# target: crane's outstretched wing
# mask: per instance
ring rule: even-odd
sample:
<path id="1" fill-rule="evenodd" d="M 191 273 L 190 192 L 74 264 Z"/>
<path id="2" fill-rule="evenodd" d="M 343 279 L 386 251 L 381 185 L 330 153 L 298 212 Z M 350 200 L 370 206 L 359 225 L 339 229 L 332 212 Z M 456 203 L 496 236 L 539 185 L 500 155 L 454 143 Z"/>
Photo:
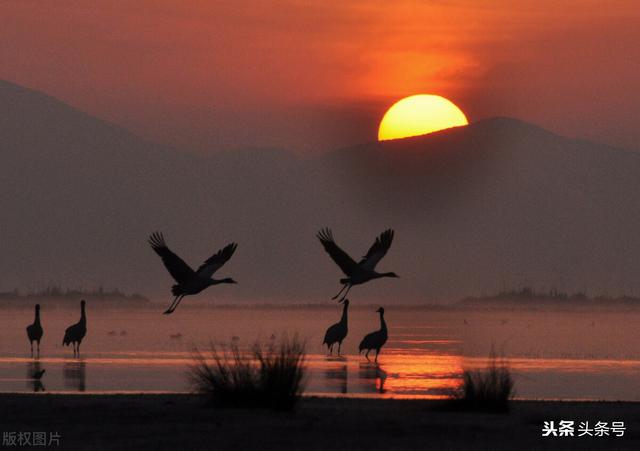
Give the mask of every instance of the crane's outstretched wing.
<path id="1" fill-rule="evenodd" d="M 150 236 L 148 241 L 153 250 L 160 256 L 165 266 L 170 274 L 179 284 L 184 282 L 195 275 L 195 274 L 191 267 L 187 264 L 178 256 L 169 249 L 166 244 L 162 233 L 156 232 Z"/>
<path id="2" fill-rule="evenodd" d="M 237 247 L 237 243 L 230 243 L 222 249 L 205 261 L 196 271 L 199 277 L 205 278 L 209 278 L 232 257 Z"/>
<path id="3" fill-rule="evenodd" d="M 318 232 L 317 236 L 325 250 L 347 276 L 351 276 L 357 265 L 355 261 L 335 243 L 332 235 L 332 231 L 328 228 L 324 228 Z"/>
<path id="4" fill-rule="evenodd" d="M 377 264 L 386 254 L 392 243 L 394 235 L 394 231 L 391 229 L 387 229 L 378 237 L 376 239 L 374 243 L 366 254 L 359 263 L 363 269 L 374 270 Z"/>

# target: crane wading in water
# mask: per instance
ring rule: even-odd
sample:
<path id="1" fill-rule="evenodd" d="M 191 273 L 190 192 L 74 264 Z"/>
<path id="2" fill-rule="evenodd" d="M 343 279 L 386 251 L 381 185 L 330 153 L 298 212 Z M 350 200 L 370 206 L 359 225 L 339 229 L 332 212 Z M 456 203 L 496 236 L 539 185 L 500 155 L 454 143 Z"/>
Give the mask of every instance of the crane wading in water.
<path id="1" fill-rule="evenodd" d="M 393 272 L 378 273 L 374 270 L 378 263 L 386 254 L 392 243 L 395 232 L 391 229 L 384 231 L 375 241 L 365 256 L 357 263 L 344 251 L 335 243 L 332 232 L 329 228 L 324 228 L 316 235 L 326 251 L 347 277 L 340 279 L 340 283 L 344 285 L 339 292 L 332 299 L 337 299 L 346 288 L 346 291 L 340 300 L 344 300 L 352 286 L 362 284 L 375 279 L 386 277 L 398 278 L 399 276 Z"/>
<path id="2" fill-rule="evenodd" d="M 33 342 L 35 341 L 37 344 L 37 354 L 39 357 L 40 351 L 40 342 L 43 335 L 43 329 L 40 320 L 40 305 L 36 303 L 35 308 L 35 316 L 33 324 L 29 325 L 26 329 L 28 337 L 31 347 L 31 355 L 33 358 Z"/>
<path id="3" fill-rule="evenodd" d="M 332 355 L 332 350 L 335 343 L 338 342 L 338 356 L 341 352 L 341 344 L 348 334 L 348 312 L 349 302 L 348 298 L 343 300 L 344 305 L 341 320 L 328 328 L 325 335 L 323 343 L 327 345 L 330 355 Z"/>
<path id="4" fill-rule="evenodd" d="M 63 345 L 66 346 L 72 344 L 74 351 L 74 356 L 79 355 L 79 350 L 82 339 L 85 337 L 87 329 L 86 326 L 86 316 L 85 307 L 86 303 L 84 299 L 81 302 L 81 317 L 79 322 L 67 328 L 63 340 Z"/>
<path id="5" fill-rule="evenodd" d="M 167 247 L 163 235 L 157 231 L 149 237 L 149 243 L 152 248 L 161 258 L 166 268 L 178 284 L 172 285 L 172 293 L 175 297 L 171 305 L 163 314 L 172 314 L 184 296 L 197 294 L 210 286 L 225 283 L 235 284 L 237 282 L 231 278 L 217 279 L 213 279 L 212 275 L 226 263 L 233 255 L 237 247 L 237 243 L 231 243 L 213 255 L 208 259 L 195 271 L 178 256 Z"/>
<path id="6" fill-rule="evenodd" d="M 388 332 L 386 323 L 384 319 L 384 308 L 380 307 L 376 312 L 380 314 L 380 328 L 379 330 L 368 334 L 364 337 L 359 346 L 359 353 L 366 349 L 365 357 L 369 361 L 368 353 L 372 350 L 376 350 L 375 362 L 377 362 L 378 355 L 382 346 L 386 343 L 388 336 Z"/>

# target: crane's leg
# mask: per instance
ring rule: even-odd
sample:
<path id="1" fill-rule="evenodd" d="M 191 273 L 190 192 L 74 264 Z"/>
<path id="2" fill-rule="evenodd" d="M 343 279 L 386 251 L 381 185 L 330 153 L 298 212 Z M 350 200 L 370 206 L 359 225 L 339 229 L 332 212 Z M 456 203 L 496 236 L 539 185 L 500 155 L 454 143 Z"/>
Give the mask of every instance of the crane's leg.
<path id="1" fill-rule="evenodd" d="M 79 358 L 80 354 L 80 342 L 78 342 L 77 345 L 77 355 Z"/>
<path id="2" fill-rule="evenodd" d="M 333 297 L 332 296 L 332 300 L 334 300 L 338 298 L 343 291 L 347 288 L 348 284 L 344 284 L 340 291 Z"/>
<path id="3" fill-rule="evenodd" d="M 369 357 L 368 356 L 368 355 L 370 351 L 369 348 L 365 354 L 365 359 L 366 357 L 367 361 L 370 361 Z"/>
<path id="4" fill-rule="evenodd" d="M 374 362 L 375 361 L 377 364 L 378 353 L 379 355 L 379 349 L 376 349 L 376 353 Z"/>
<path id="5" fill-rule="evenodd" d="M 31 357 L 33 357 L 33 343 L 31 340 Z"/>
<path id="6" fill-rule="evenodd" d="M 341 354 L 341 342 L 341 341 L 337 343 L 339 343 L 338 352 L 338 356 L 342 355 Z"/>
<path id="7" fill-rule="evenodd" d="M 181 295 L 177 300 L 177 301 L 171 310 L 170 314 L 171 313 L 175 310 L 181 301 L 184 297 L 186 295 Z"/>
<path id="8" fill-rule="evenodd" d="M 40 354 L 40 340 L 38 340 L 37 343 L 37 355 L 39 358 Z"/>
<path id="9" fill-rule="evenodd" d="M 341 302 L 345 300 L 352 286 L 353 285 L 348 285 L 348 287 L 346 291 L 342 297 L 340 301 Z"/>
<path id="10" fill-rule="evenodd" d="M 177 296 L 176 296 L 170 306 L 163 314 L 168 314 L 172 313 L 175 308 L 175 307 L 177 304 L 176 303 L 181 296 L 179 295 Z"/>
<path id="11" fill-rule="evenodd" d="M 328 346 L 329 350 L 329 356 L 333 355 L 332 354 L 333 344 L 332 344 Z"/>

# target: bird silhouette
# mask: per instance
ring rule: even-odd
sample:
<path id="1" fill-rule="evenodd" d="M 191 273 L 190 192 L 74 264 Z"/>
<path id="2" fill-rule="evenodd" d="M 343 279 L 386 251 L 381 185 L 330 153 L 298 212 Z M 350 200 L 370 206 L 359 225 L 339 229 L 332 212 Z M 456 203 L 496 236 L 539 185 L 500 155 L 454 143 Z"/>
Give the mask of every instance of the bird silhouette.
<path id="1" fill-rule="evenodd" d="M 163 314 L 172 314 L 184 296 L 197 294 L 210 286 L 225 283 L 230 283 L 235 284 L 237 282 L 231 278 L 217 279 L 213 279 L 212 275 L 226 263 L 233 255 L 237 247 L 237 243 L 231 243 L 213 255 L 208 259 L 195 271 L 178 256 L 167 247 L 163 235 L 157 231 L 149 237 L 149 243 L 154 251 L 159 255 L 168 271 L 178 284 L 172 285 L 172 293 L 175 297 L 171 305 Z"/>
<path id="2" fill-rule="evenodd" d="M 82 340 L 85 336 L 87 331 L 86 324 L 85 300 L 81 300 L 81 316 L 79 322 L 67 328 L 63 340 L 63 345 L 66 346 L 72 344 L 74 351 L 74 356 L 79 355 L 79 350 Z"/>
<path id="3" fill-rule="evenodd" d="M 340 300 L 344 300 L 352 286 L 362 284 L 374 279 L 386 277 L 399 277 L 396 273 L 392 272 L 379 273 L 374 270 L 378 263 L 386 254 L 392 243 L 394 235 L 394 231 L 390 229 L 383 232 L 375 241 L 365 256 L 357 263 L 344 251 L 335 243 L 332 232 L 329 228 L 325 228 L 319 231 L 317 236 L 326 251 L 347 277 L 340 279 L 340 283 L 343 285 L 341 289 L 332 299 L 337 299 L 346 288 L 346 291 Z"/>
<path id="4" fill-rule="evenodd" d="M 376 350 L 375 362 L 377 362 L 378 355 L 382 346 L 386 343 L 388 336 L 388 332 L 386 323 L 384 319 L 384 308 L 380 307 L 376 312 L 380 314 L 380 328 L 379 330 L 368 334 L 364 337 L 359 346 L 359 353 L 366 349 L 365 357 L 369 361 L 368 353 L 372 350 Z"/>
<path id="5" fill-rule="evenodd" d="M 40 351 L 40 342 L 43 335 L 43 329 L 40 320 L 40 305 L 36 303 L 35 308 L 35 316 L 33 324 L 29 325 L 26 329 L 28 337 L 31 347 L 31 355 L 33 358 L 33 342 L 35 341 L 37 344 L 37 354 L 39 357 Z"/>
<path id="6" fill-rule="evenodd" d="M 34 380 L 40 380 L 44 374 L 46 370 L 45 369 L 41 369 L 41 370 L 34 372 L 33 376 L 32 376 Z"/>
<path id="7" fill-rule="evenodd" d="M 343 302 L 344 304 L 342 316 L 339 322 L 332 325 L 327 329 L 323 343 L 327 345 L 330 355 L 332 355 L 332 350 L 335 343 L 337 342 L 339 346 L 338 349 L 338 355 L 340 355 L 341 349 L 341 344 L 348 334 L 348 314 L 349 300 L 345 299 Z"/>

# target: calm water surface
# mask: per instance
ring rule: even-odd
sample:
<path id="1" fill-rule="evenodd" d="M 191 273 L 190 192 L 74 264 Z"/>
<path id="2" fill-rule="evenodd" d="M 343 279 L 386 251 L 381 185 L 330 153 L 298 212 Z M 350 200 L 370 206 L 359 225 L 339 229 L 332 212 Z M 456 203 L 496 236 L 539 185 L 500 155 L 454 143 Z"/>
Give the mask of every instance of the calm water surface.
<path id="1" fill-rule="evenodd" d="M 340 318 L 340 307 L 267 309 L 261 308 L 180 308 L 171 316 L 162 315 L 161 310 L 88 309 L 88 333 L 82 345 L 81 358 L 73 358 L 71 348 L 63 348 L 61 342 L 65 328 L 78 320 L 78 311 L 45 307 L 42 312 L 44 335 L 39 359 L 31 358 L 25 328 L 32 320 L 32 311 L 27 309 L 4 310 L 0 314 L 0 392 L 28 392 L 45 390 L 49 392 L 184 392 L 190 389 L 185 375 L 195 346 L 206 350 L 211 342 L 222 343 L 236 342 L 242 347 L 252 345 L 255 341 L 268 342 L 284 333 L 297 333 L 307 341 L 309 372 L 306 394 L 351 396 L 439 398 L 448 395 L 459 383 L 463 369 L 484 366 L 492 350 L 507 362 L 514 374 L 518 398 L 564 399 L 640 400 L 637 386 L 640 376 L 640 311 L 613 312 L 447 311 L 396 309 L 387 306 L 386 318 L 389 328 L 389 339 L 376 365 L 357 355 L 357 346 L 363 335 L 380 327 L 375 308 L 357 307 L 350 311 L 349 335 L 343 345 L 343 357 L 328 357 L 321 344 L 326 328 Z M 41 382 L 34 381 L 31 376 L 39 369 L 47 370 Z"/>

